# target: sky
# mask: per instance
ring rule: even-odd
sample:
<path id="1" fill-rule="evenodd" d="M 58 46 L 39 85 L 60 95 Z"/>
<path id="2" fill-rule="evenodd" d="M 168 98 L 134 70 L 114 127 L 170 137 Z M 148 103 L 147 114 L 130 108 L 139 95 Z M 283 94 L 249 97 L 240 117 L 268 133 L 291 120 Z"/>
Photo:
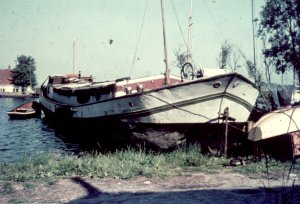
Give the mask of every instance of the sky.
<path id="1" fill-rule="evenodd" d="M 72 73 L 73 69 L 73 59 L 75 63 L 75 72 L 81 71 L 82 75 L 93 75 L 96 81 L 111 80 L 128 76 L 132 78 L 160 74 L 165 70 L 164 59 L 163 36 L 160 0 L 53 0 L 49 1 L 43 0 L 0 0 L 0 69 L 5 69 L 9 66 L 15 68 L 17 56 L 24 55 L 33 57 L 36 62 L 36 73 L 38 83 L 42 83 L 48 75 Z M 221 46 L 225 40 L 244 53 L 248 58 L 253 59 L 251 0 L 193 0 L 193 24 L 191 28 L 193 61 L 197 67 L 206 68 L 217 68 L 217 59 Z M 179 75 L 179 69 L 175 65 L 175 50 L 185 51 L 188 33 L 189 0 L 164 0 L 164 6 L 168 62 L 172 74 Z M 255 17 L 258 17 L 265 0 L 254 0 Z M 259 44 L 256 49 L 260 49 Z"/>

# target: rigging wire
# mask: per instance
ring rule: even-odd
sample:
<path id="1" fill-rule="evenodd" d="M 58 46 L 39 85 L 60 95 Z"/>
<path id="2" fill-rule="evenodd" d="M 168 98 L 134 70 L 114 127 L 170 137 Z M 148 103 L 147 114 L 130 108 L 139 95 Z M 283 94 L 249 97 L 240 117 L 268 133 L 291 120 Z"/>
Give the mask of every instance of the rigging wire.
<path id="1" fill-rule="evenodd" d="M 185 39 L 181 26 L 179 22 L 178 14 L 173 0 L 170 0 L 170 2 L 172 6 L 173 11 L 175 16 L 176 22 L 178 26 L 183 40 L 187 51 L 188 49 L 189 50 L 189 46 Z M 190 58 L 192 65 L 195 66 L 195 62 L 194 62 L 193 58 Z M 188 59 L 189 61 L 189 56 L 186 57 L 188 58 L 187 61 Z M 189 51 L 187 53 L 187 55 L 189 54 Z M 191 18 L 190 16 L 189 18 Z"/>
<path id="2" fill-rule="evenodd" d="M 155 96 L 151 94 L 148 94 L 144 93 L 144 95 L 150 96 L 159 100 L 167 104 L 168 105 L 169 105 L 175 108 L 188 113 L 194 115 L 202 117 L 208 120 L 209 120 L 211 119 L 206 116 L 201 114 L 195 113 L 193 112 L 180 107 L 174 104 L 164 100 L 161 98 Z"/>
<path id="3" fill-rule="evenodd" d="M 179 22 L 179 20 L 176 8 L 174 3 L 173 0 L 170 0 L 172 7 L 175 17 L 177 24 L 180 30 L 180 32 L 186 47 L 188 50 L 188 46 L 186 40 L 185 40 L 183 32 Z"/>
<path id="4" fill-rule="evenodd" d="M 206 1 L 203 1 L 204 4 L 203 4 L 205 7 L 208 13 L 215 25 L 217 31 L 220 38 L 220 39 L 224 38 L 224 34 L 226 33 L 222 32 L 220 28 L 221 28 L 220 23 L 217 23 L 217 21 L 214 14 L 213 13 L 207 4 Z"/>
<path id="5" fill-rule="evenodd" d="M 137 44 L 135 49 L 134 56 L 132 60 L 131 68 L 129 76 L 130 77 L 132 73 L 134 65 L 136 58 L 138 48 L 140 43 L 141 35 L 143 30 L 144 22 L 146 14 L 146 12 L 149 0 L 147 0 L 144 8 L 143 17 L 141 25 L 141 27 L 138 37 Z"/>
<path id="6" fill-rule="evenodd" d="M 207 116 L 197 113 L 187 110 L 176 105 L 168 102 L 151 94 L 148 94 L 144 93 L 145 95 L 150 96 L 159 100 L 175 108 L 187 113 L 197 116 L 204 118 L 208 120 L 209 121 L 205 123 L 210 123 L 212 121 L 219 121 L 215 124 L 222 124 L 222 122 L 220 122 L 220 117 L 219 117 L 212 119 L 207 117 Z M 237 127 L 232 124 L 228 123 L 229 126 L 239 131 L 244 133 L 244 130 Z"/>

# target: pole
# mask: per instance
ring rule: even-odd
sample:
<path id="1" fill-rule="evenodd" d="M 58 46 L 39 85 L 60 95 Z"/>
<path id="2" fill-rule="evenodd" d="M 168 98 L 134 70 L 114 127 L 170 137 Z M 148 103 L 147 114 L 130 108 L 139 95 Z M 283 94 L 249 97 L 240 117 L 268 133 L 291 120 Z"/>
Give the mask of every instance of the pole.
<path id="1" fill-rule="evenodd" d="M 190 62 L 192 58 L 192 49 L 191 34 L 191 27 L 193 23 L 192 20 L 192 0 L 190 0 L 190 12 L 189 16 L 188 29 L 188 43 L 187 58 L 188 62 Z"/>
<path id="2" fill-rule="evenodd" d="M 29 68 L 30 80 L 30 87 L 32 90 L 32 79 L 31 68 Z"/>
<path id="3" fill-rule="evenodd" d="M 255 24 L 254 17 L 254 0 L 251 0 L 252 12 L 252 29 L 253 45 L 253 53 L 254 57 L 253 55 L 254 70 L 255 74 L 254 72 L 255 76 L 254 74 L 255 85 L 257 83 L 257 79 L 256 72 L 257 72 L 256 67 L 256 52 L 255 37 L 255 27 L 254 22 Z"/>
<path id="4" fill-rule="evenodd" d="M 224 111 L 225 127 L 225 134 L 224 149 L 224 153 L 227 158 L 228 139 L 228 121 L 229 113 L 229 109 L 227 106 Z"/>
<path id="5" fill-rule="evenodd" d="M 169 85 L 170 83 L 169 74 L 170 76 L 170 71 L 168 67 L 167 49 L 166 36 L 165 26 L 164 11 L 163 4 L 163 0 L 159 0 L 161 1 L 161 8 L 162 18 L 163 30 L 163 34 L 164 48 L 164 52 L 165 60 L 164 58 L 165 66 L 165 85 Z"/>
<path id="6" fill-rule="evenodd" d="M 73 41 L 73 75 L 75 72 L 75 41 Z"/>

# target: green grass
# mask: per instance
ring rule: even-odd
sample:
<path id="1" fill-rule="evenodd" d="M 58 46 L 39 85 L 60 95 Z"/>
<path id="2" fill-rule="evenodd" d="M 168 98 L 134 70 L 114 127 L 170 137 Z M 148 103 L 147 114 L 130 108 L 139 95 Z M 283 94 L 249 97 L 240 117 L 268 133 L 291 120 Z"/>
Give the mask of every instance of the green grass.
<path id="1" fill-rule="evenodd" d="M 229 163 L 229 159 L 201 154 L 200 149 L 195 144 L 187 148 L 183 148 L 167 153 L 156 153 L 130 149 L 117 151 L 113 153 L 101 154 L 86 154 L 79 157 L 74 155 L 64 155 L 60 153 L 41 153 L 31 157 L 25 158 L 21 161 L 17 163 L 0 164 L 0 181 L 13 181 L 22 182 L 41 179 L 50 185 L 54 184 L 57 179 L 64 177 L 85 176 L 101 178 L 106 177 L 126 179 L 132 178 L 138 176 L 155 177 L 163 177 L 179 175 L 183 172 L 195 171 L 210 172 L 215 172 L 225 170 L 235 171 L 246 174 L 257 173 L 266 173 L 266 163 L 262 162 L 236 167 L 224 167 Z M 278 172 L 280 168 L 288 164 L 273 161 L 269 164 L 268 173 Z"/>

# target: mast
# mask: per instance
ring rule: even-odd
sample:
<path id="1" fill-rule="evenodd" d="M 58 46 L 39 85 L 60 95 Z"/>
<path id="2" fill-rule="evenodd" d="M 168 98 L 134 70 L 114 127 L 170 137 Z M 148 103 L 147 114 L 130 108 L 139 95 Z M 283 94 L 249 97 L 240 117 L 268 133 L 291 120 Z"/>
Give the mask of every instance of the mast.
<path id="1" fill-rule="evenodd" d="M 254 0 L 251 0 L 252 12 L 252 30 L 253 46 L 253 61 L 255 74 L 254 77 L 255 85 L 257 82 L 257 78 L 256 74 L 257 70 L 256 63 L 256 52 L 255 37 L 255 27 L 254 23 L 255 25 L 254 14 Z"/>
<path id="2" fill-rule="evenodd" d="M 29 68 L 30 82 L 30 87 L 32 91 L 32 78 L 31 67 Z"/>
<path id="3" fill-rule="evenodd" d="M 75 72 L 75 41 L 73 41 L 73 75 Z"/>
<path id="4" fill-rule="evenodd" d="M 164 58 L 165 66 L 165 85 L 169 85 L 170 83 L 170 71 L 168 67 L 167 49 L 166 36 L 165 26 L 164 11 L 163 4 L 163 0 L 159 0 L 161 1 L 161 8 L 162 18 L 163 30 L 163 34 L 164 48 L 164 52 L 165 60 Z"/>
<path id="5" fill-rule="evenodd" d="M 192 49 L 191 34 L 191 27 L 193 23 L 192 20 L 192 0 L 190 0 L 190 12 L 189 16 L 188 29 L 188 44 L 187 57 L 187 61 L 190 62 L 191 62 L 192 56 Z"/>

